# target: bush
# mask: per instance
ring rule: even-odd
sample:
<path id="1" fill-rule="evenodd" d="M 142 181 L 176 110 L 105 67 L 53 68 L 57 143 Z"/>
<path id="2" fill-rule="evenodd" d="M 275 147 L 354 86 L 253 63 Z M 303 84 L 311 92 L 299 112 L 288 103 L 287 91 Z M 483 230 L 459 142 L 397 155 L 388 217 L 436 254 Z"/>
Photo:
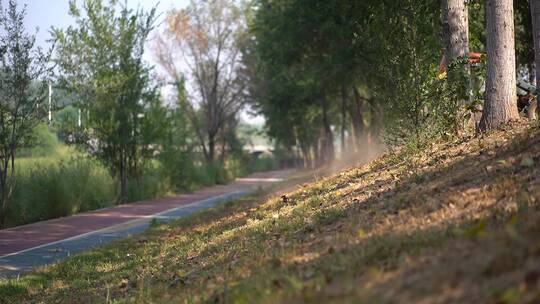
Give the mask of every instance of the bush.
<path id="1" fill-rule="evenodd" d="M 193 191 L 201 182 L 198 180 L 200 175 L 197 171 L 197 167 L 194 161 L 195 156 L 191 152 L 176 148 L 174 145 L 164 146 L 163 151 L 159 154 L 158 158 L 160 165 L 160 173 L 164 179 L 167 179 L 173 191 Z"/>
<path id="2" fill-rule="evenodd" d="M 228 161 L 227 169 L 233 177 L 239 177 L 248 175 L 252 173 L 266 171 L 275 170 L 279 168 L 279 161 L 273 155 L 269 154 L 263 154 L 256 156 L 244 153 L 232 158 Z"/>
<path id="3" fill-rule="evenodd" d="M 34 128 L 33 133 L 29 142 L 19 151 L 18 156 L 21 157 L 40 157 L 49 156 L 55 153 L 59 147 L 60 143 L 55 133 L 50 131 L 47 125 L 43 124 L 39 124 Z"/>
<path id="4" fill-rule="evenodd" d="M 200 172 L 196 178 L 197 183 L 205 186 L 209 186 L 215 184 L 225 184 L 230 181 L 232 177 L 226 169 L 223 164 L 216 162 L 218 161 L 208 164 L 204 164 L 195 172 Z"/>
<path id="5" fill-rule="evenodd" d="M 248 171 L 249 173 L 275 170 L 279 169 L 279 161 L 272 155 L 264 154 L 257 157 L 250 162 L 248 167 Z"/>
<path id="6" fill-rule="evenodd" d="M 144 168 L 142 176 L 137 179 L 132 179 L 128 181 L 128 201 L 134 201 L 150 199 L 164 196 L 171 192 L 173 187 L 171 185 L 170 178 L 164 173 L 163 166 L 158 162 L 156 161 Z"/>

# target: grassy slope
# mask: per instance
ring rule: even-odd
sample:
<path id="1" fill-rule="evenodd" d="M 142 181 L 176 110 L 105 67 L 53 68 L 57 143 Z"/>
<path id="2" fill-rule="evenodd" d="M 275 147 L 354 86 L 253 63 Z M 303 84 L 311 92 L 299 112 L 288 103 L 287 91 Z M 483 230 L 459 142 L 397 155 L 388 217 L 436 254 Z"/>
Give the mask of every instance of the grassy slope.
<path id="1" fill-rule="evenodd" d="M 145 234 L 78 256 L 58 265 L 40 270 L 18 281 L 0 283 L 0 294 L 3 302 L 103 302 L 111 298 L 121 302 L 235 302 L 239 303 L 310 302 L 423 303 L 505 303 L 522 302 L 539 303 L 540 297 L 540 130 L 519 124 L 504 131 L 494 132 L 483 137 L 435 145 L 421 156 L 405 161 L 400 157 L 385 156 L 372 163 L 299 188 L 283 197 L 277 196 L 263 200 L 251 199 L 241 201 L 168 225 L 157 226 Z"/>

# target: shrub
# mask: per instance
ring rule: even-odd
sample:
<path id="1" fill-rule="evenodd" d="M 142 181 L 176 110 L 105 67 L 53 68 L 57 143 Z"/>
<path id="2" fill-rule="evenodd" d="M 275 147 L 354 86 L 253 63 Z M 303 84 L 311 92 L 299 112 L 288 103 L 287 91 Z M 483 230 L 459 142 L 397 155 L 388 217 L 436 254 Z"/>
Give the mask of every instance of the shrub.
<path id="1" fill-rule="evenodd" d="M 134 201 L 150 199 L 164 196 L 173 191 L 172 190 L 170 179 L 165 173 L 160 163 L 155 161 L 143 168 L 142 176 L 137 179 L 133 178 L 128 181 L 128 201 Z"/>
<path id="2" fill-rule="evenodd" d="M 173 145 L 168 145 L 163 148 L 157 159 L 160 161 L 160 173 L 162 177 L 168 180 L 173 191 L 192 191 L 201 183 L 198 179 L 200 174 L 197 171 L 198 168 L 194 161 L 195 157 L 192 152 L 180 149 Z"/>
<path id="3" fill-rule="evenodd" d="M 279 162 L 275 156 L 270 154 L 263 154 L 256 156 L 244 153 L 243 153 L 230 159 L 227 164 L 227 169 L 232 177 L 238 177 L 245 176 L 252 173 L 266 171 L 275 170 L 279 168 Z"/>
<path id="4" fill-rule="evenodd" d="M 216 162 L 211 163 L 202 165 L 200 170 L 197 171 L 205 175 L 198 177 L 203 179 L 198 181 L 203 185 L 208 186 L 215 184 L 225 184 L 230 181 L 232 177 L 226 169 L 222 163 Z"/>
<path id="5" fill-rule="evenodd" d="M 249 165 L 248 166 L 248 171 L 249 173 L 266 171 L 275 170 L 279 169 L 279 161 L 272 155 L 264 154 L 257 157 L 250 161 Z"/>

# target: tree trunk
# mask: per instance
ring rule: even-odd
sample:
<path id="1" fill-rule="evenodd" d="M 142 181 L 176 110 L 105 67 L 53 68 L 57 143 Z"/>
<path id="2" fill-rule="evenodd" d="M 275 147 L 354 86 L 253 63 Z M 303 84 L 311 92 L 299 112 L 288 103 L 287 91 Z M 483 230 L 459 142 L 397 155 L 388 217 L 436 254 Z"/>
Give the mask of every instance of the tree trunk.
<path id="1" fill-rule="evenodd" d="M 300 144 L 301 152 L 303 163 L 303 167 L 306 168 L 311 169 L 312 167 L 310 155 L 310 150 L 308 146 L 306 144 L 301 142 Z"/>
<path id="2" fill-rule="evenodd" d="M 519 118 L 516 102 L 516 82 L 515 59 L 514 25 L 513 14 L 513 0 L 488 0 L 486 5 L 487 33 L 487 48 L 488 64 L 486 85 L 485 102 L 481 120 L 477 131 L 484 131 L 498 126 L 502 124 Z"/>
<path id="3" fill-rule="evenodd" d="M 127 164 L 126 153 L 126 149 L 123 145 L 120 149 L 120 197 L 120 203 L 124 203 L 128 201 L 128 185 L 127 169 L 128 171 Z"/>
<path id="4" fill-rule="evenodd" d="M 346 117 L 347 99 L 345 86 L 342 86 L 341 91 L 342 98 L 341 113 L 341 120 L 342 118 L 341 125 L 341 156 L 342 158 L 345 154 L 346 145 L 345 141 L 346 121 Z"/>
<path id="5" fill-rule="evenodd" d="M 454 69 L 450 69 L 452 62 L 459 58 L 469 58 L 469 53 L 468 8 L 465 0 L 441 0 L 442 20 L 443 37 L 445 48 L 445 53 L 444 55 L 446 68 L 448 75 L 448 80 L 453 83 L 459 97 L 461 107 L 468 101 L 470 102 L 471 96 L 470 92 L 472 85 L 470 81 L 470 67 L 468 63 Z M 459 121 L 463 121 L 460 116 Z"/>
<path id="6" fill-rule="evenodd" d="M 536 84 L 537 92 L 540 87 L 540 0 L 530 0 L 530 4 L 532 19 L 533 28 L 534 46 L 535 60 L 536 74 L 535 72 L 536 78 Z M 540 115 L 540 107 L 535 108 Z"/>
<path id="7" fill-rule="evenodd" d="M 529 82 L 530 84 L 534 84 L 536 83 L 536 79 L 535 74 L 536 76 L 535 66 L 534 62 L 530 62 L 532 63 L 527 64 L 528 74 Z M 536 49 L 536 46 L 535 47 Z"/>
<path id="8" fill-rule="evenodd" d="M 212 134 L 208 134 L 208 148 L 207 163 L 211 163 L 214 161 L 215 157 L 215 136 Z"/>
<path id="9" fill-rule="evenodd" d="M 220 163 L 222 164 L 226 163 L 225 162 L 226 155 L 227 141 L 225 137 L 225 133 L 222 137 L 221 148 Z"/>
<path id="10" fill-rule="evenodd" d="M 312 168 L 320 167 L 323 162 L 321 159 L 322 158 L 321 153 L 321 142 L 320 135 L 318 139 L 314 141 L 314 143 L 311 148 L 313 152 L 312 163 Z"/>
<path id="11" fill-rule="evenodd" d="M 353 88 L 354 101 L 354 105 L 352 107 L 352 111 L 351 115 L 353 123 L 354 136 L 355 140 L 355 150 L 358 154 L 362 149 L 361 145 L 363 144 L 364 130 L 364 119 L 362 111 L 364 100 L 361 98 L 357 88 Z"/>
<path id="12" fill-rule="evenodd" d="M 323 152 L 323 162 L 332 161 L 334 158 L 334 139 L 329 120 L 328 113 L 328 106 L 326 96 L 323 96 L 322 101 L 322 112 L 323 118 L 322 116 L 324 131 L 324 138 L 323 136 L 324 141 L 322 146 Z"/>
<path id="13" fill-rule="evenodd" d="M 7 206 L 8 200 L 7 195 L 8 191 L 7 178 L 7 168 L 4 168 L 4 169 L 0 171 L 0 221 L 0 229 L 4 227 L 7 213 Z"/>
<path id="14" fill-rule="evenodd" d="M 469 55 L 469 42 L 468 19 L 468 9 L 465 0 L 441 0 L 442 17 L 443 27 L 443 36 L 445 47 L 445 61 L 447 69 L 452 62 L 457 58 L 464 57 Z"/>

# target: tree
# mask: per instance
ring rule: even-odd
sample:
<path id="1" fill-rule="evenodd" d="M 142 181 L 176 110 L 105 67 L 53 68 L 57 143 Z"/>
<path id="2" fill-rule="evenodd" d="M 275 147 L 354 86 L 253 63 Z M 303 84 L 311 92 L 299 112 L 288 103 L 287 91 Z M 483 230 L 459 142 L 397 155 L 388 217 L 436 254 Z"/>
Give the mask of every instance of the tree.
<path id="1" fill-rule="evenodd" d="M 518 73 L 518 77 L 522 77 L 528 80 L 532 85 L 535 81 L 535 68 L 534 64 L 535 60 L 535 56 L 533 36 L 533 29 L 531 9 L 529 0 L 519 0 L 521 1 L 514 0 L 514 11 L 516 50 L 516 64 Z"/>
<path id="2" fill-rule="evenodd" d="M 516 104 L 516 75 L 514 29 L 513 8 L 513 4 L 512 0 L 488 0 L 486 4 L 486 14 L 487 48 L 488 64 L 486 86 L 486 97 L 483 111 L 478 130 L 483 131 L 494 128 L 504 123 L 517 119 L 519 116 Z"/>
<path id="3" fill-rule="evenodd" d="M 175 83 L 179 83 L 179 79 L 185 75 L 193 89 L 189 97 L 186 109 L 195 131 L 207 163 L 216 161 L 217 147 L 226 135 L 226 127 L 234 124 L 239 111 L 244 105 L 246 85 L 241 72 L 242 67 L 241 48 L 245 39 L 245 23 L 242 19 L 241 10 L 230 0 L 217 0 L 215 1 L 192 1 L 189 7 L 185 9 L 171 12 L 167 18 L 167 29 L 157 44 L 156 53 L 160 63 Z M 180 68 L 183 64 L 184 70 Z"/>
<path id="4" fill-rule="evenodd" d="M 441 0 L 442 12 L 443 34 L 443 38 L 445 46 L 445 54 L 444 54 L 446 65 L 448 68 L 455 59 L 461 58 L 469 56 L 468 8 L 465 0 Z"/>
<path id="5" fill-rule="evenodd" d="M 49 59 L 49 54 L 44 54 L 40 49 L 35 47 L 35 36 L 27 34 L 24 27 L 25 9 L 18 10 L 16 0 L 10 0 L 6 9 L 0 5 L 0 65 L 0 195 L 0 228 L 4 225 L 7 209 L 15 183 L 15 160 L 19 147 L 30 140 L 33 129 L 41 119 L 45 117 L 46 108 L 44 103 L 47 83 L 46 78 L 51 71 L 47 66 Z"/>
<path id="6" fill-rule="evenodd" d="M 153 126 L 148 121 L 152 117 L 144 113 L 152 110 L 158 101 L 157 90 L 150 80 L 150 68 L 143 62 L 144 46 L 155 20 L 155 8 L 147 13 L 139 9 L 134 11 L 123 5 L 119 5 L 117 0 L 109 0 L 107 4 L 100 0 L 85 0 L 83 6 L 84 13 L 77 7 L 75 1 L 70 1 L 70 14 L 75 18 L 77 27 L 70 26 L 67 30 L 53 29 L 53 34 L 58 43 L 58 47 L 55 60 L 61 73 L 60 81 L 68 91 L 76 94 L 80 100 L 78 105 L 86 115 L 86 123 L 84 131 L 86 138 L 85 143 L 89 152 L 106 164 L 120 183 L 120 201 L 128 200 L 128 181 L 140 177 L 144 160 L 153 154 L 147 128 L 143 133 L 143 127 Z"/>
<path id="7" fill-rule="evenodd" d="M 536 83 L 537 93 L 540 86 L 540 0 L 530 0 L 530 5 L 532 20 L 533 29 L 534 49 L 535 60 L 536 70 Z M 540 109 L 538 106 L 537 110 L 540 114 Z"/>
<path id="8" fill-rule="evenodd" d="M 445 46 L 444 58 L 448 73 L 448 78 L 452 86 L 456 91 L 456 97 L 460 98 L 460 105 L 464 105 L 470 94 L 471 84 L 470 79 L 470 67 L 468 63 L 469 51 L 469 26 L 468 5 L 466 0 L 441 0 L 442 14 L 442 24 L 443 38 Z M 457 129 L 461 128 L 461 119 L 458 112 Z M 458 59 L 462 59 L 460 66 L 455 66 Z"/>

